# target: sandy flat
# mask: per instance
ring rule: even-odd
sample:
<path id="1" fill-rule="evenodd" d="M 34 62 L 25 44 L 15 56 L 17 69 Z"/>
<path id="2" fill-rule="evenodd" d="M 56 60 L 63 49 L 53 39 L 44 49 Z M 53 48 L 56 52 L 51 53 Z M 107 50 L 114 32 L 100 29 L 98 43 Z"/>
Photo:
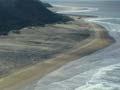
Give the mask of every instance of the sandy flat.
<path id="1" fill-rule="evenodd" d="M 64 53 L 60 54 L 53 58 L 45 61 L 43 61 L 37 64 L 20 70 L 15 72 L 4 78 L 0 79 L 0 90 L 16 90 L 20 89 L 20 88 L 25 86 L 34 81 L 43 77 L 49 73 L 53 71 L 70 62 L 80 58 L 83 56 L 87 55 L 98 50 L 103 48 L 109 45 L 113 42 L 113 40 L 108 34 L 105 28 L 102 27 L 96 24 L 92 23 L 88 23 L 88 27 L 90 30 L 90 32 L 92 32 L 90 36 L 86 39 L 81 42 L 76 44 L 73 48 L 68 51 Z M 69 27 L 65 27 L 63 28 L 67 28 Z"/>

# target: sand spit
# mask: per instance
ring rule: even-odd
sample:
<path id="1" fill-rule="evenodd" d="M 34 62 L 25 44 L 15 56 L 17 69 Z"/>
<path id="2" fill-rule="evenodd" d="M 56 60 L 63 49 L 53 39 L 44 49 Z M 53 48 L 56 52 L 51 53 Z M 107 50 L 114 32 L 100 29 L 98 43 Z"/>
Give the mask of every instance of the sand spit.
<path id="1" fill-rule="evenodd" d="M 13 73 L 6 77 L 0 79 L 0 90 L 17 90 L 29 84 L 34 81 L 39 79 L 43 77 L 49 73 L 53 71 L 70 62 L 80 58 L 86 55 L 91 54 L 91 53 L 106 47 L 112 43 L 113 41 L 113 40 L 108 34 L 108 33 L 104 27 L 101 27 L 101 26 L 94 23 L 89 23 L 85 22 L 82 20 L 77 19 L 73 22 L 69 22 L 71 23 L 66 25 L 64 24 L 60 24 L 52 25 L 52 27 L 57 27 L 61 28 L 61 27 L 68 30 L 69 29 L 75 29 L 80 31 L 83 32 L 83 30 L 89 29 L 89 32 L 87 31 L 86 33 L 90 33 L 90 35 L 89 37 L 85 39 L 80 42 L 75 43 L 74 47 L 73 47 L 65 52 L 63 52 L 59 54 L 58 53 L 55 57 L 42 61 L 41 62 L 36 64 L 17 71 Z"/>

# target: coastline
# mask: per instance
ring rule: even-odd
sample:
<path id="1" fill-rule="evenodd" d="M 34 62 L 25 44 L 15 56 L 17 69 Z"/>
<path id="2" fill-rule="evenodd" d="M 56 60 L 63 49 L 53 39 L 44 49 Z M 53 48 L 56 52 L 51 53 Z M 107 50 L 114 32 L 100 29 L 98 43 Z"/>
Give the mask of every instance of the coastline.
<path id="1" fill-rule="evenodd" d="M 73 48 L 67 52 L 57 56 L 55 58 L 45 61 L 39 63 L 30 67 L 26 68 L 12 74 L 7 77 L 0 79 L 0 90 L 18 90 L 18 89 L 27 85 L 31 82 L 36 81 L 36 80 L 41 78 L 49 73 L 53 71 L 70 62 L 80 58 L 84 56 L 92 53 L 96 51 L 106 47 L 112 43 L 113 43 L 114 40 L 108 35 L 108 33 L 105 28 L 99 25 L 98 24 L 85 22 L 86 23 L 88 23 L 88 27 L 90 28 L 90 32 L 94 32 L 89 36 L 90 37 L 84 40 L 79 43 Z"/>

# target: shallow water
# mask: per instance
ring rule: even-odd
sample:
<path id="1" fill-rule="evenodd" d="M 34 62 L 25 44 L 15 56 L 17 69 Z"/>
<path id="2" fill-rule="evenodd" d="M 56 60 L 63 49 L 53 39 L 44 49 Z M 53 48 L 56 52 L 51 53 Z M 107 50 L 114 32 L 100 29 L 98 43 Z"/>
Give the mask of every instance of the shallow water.
<path id="1" fill-rule="evenodd" d="M 120 40 L 119 38 L 120 34 L 119 30 L 120 26 L 119 24 L 115 24 L 106 22 L 103 22 L 99 20 L 97 21 L 90 19 L 89 20 L 89 21 L 93 21 L 102 25 L 108 28 L 110 34 L 116 41 L 117 42 L 112 45 L 91 55 L 87 56 L 75 61 L 68 64 L 69 65 L 64 66 L 58 70 L 53 72 L 42 79 L 38 82 L 34 90 L 120 90 L 120 44 Z"/>
<path id="2" fill-rule="evenodd" d="M 79 8 L 77 8 L 75 7 L 74 9 L 65 11 L 64 12 L 60 11 L 60 13 L 71 14 L 80 15 L 85 14 L 89 15 L 93 15 L 100 16 L 97 18 L 93 18 L 85 19 L 90 22 L 94 22 L 106 27 L 109 32 L 109 33 L 116 41 L 115 43 L 104 49 L 98 51 L 90 55 L 77 60 L 70 63 L 51 73 L 40 80 L 36 83 L 34 83 L 34 90 L 120 90 L 120 16 L 118 8 L 118 6 L 115 6 L 111 7 L 109 5 L 118 5 L 118 1 L 115 3 L 114 1 L 113 3 L 109 2 L 105 2 L 105 5 L 103 5 L 104 2 L 99 3 L 92 6 L 93 5 L 88 3 L 86 4 L 81 4 L 77 3 L 76 6 Z M 87 12 L 84 10 L 80 11 L 81 6 L 82 7 L 86 7 L 88 8 Z M 70 5 L 75 6 L 75 5 L 71 4 L 66 4 L 70 6 Z M 111 8 L 109 10 L 106 8 L 110 8 L 109 7 Z M 92 12 L 91 10 L 92 7 Z M 111 9 L 111 13 L 110 11 Z"/>

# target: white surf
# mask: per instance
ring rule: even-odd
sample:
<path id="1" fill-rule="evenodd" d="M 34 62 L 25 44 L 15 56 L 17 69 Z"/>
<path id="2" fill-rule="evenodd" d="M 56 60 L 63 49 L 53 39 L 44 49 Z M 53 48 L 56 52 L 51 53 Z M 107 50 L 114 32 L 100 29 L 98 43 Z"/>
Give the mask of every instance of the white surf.
<path id="1" fill-rule="evenodd" d="M 40 80 L 35 85 L 35 86 L 34 90 L 120 90 L 120 23 L 116 23 L 119 22 L 120 22 L 120 18 L 88 18 L 90 19 L 85 19 L 90 22 L 94 22 L 99 24 L 103 26 L 107 29 L 109 33 L 116 41 L 115 43 L 108 47 L 104 49 L 98 51 L 90 55 L 77 60 L 70 63 L 51 73 Z M 72 11 L 68 11 L 63 11 L 64 14 L 66 12 L 66 13 L 73 12 L 73 11 L 76 12 L 74 9 L 76 9 L 77 8 L 73 8 Z M 77 11 L 78 12 L 83 12 L 81 11 L 77 9 Z M 87 9 L 90 11 L 92 10 Z M 61 12 L 59 13 L 62 13 L 62 10 Z"/>

